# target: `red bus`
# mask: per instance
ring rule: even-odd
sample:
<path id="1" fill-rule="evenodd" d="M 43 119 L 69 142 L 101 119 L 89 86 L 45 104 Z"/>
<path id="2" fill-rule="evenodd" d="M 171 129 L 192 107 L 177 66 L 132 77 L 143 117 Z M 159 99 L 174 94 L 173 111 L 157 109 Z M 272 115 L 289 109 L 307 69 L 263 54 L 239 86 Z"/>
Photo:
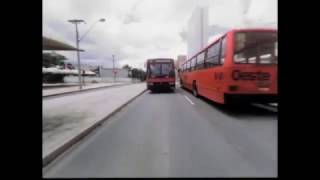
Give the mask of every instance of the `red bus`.
<path id="1" fill-rule="evenodd" d="M 185 62 L 179 69 L 180 82 L 182 87 L 191 90 L 195 96 L 201 95 L 211 100 L 221 104 L 252 102 L 266 103 L 277 102 L 278 98 L 278 93 L 277 78 L 278 74 L 277 65 L 277 29 L 235 29 L 229 31 L 192 57 Z"/>
<path id="2" fill-rule="evenodd" d="M 176 82 L 175 73 L 174 59 L 164 58 L 158 58 L 156 59 L 148 59 L 147 62 L 147 78 L 146 76 L 147 89 L 153 91 L 159 88 L 166 87 L 164 88 L 169 88 L 173 90 L 175 89 L 175 80 Z"/>

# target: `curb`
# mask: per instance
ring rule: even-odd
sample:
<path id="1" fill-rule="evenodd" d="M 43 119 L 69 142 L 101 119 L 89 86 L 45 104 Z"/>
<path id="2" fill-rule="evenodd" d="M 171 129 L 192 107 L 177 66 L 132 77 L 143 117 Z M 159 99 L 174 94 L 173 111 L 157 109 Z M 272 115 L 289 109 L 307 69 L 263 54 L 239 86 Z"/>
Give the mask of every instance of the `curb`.
<path id="1" fill-rule="evenodd" d="M 87 91 L 100 89 L 105 88 L 114 87 L 128 85 L 134 84 L 136 83 L 131 83 L 129 84 L 122 84 L 109 86 L 105 86 L 93 88 L 78 90 L 73 91 L 65 92 L 54 94 L 53 94 L 42 96 L 42 98 L 52 97 L 56 96 L 69 94 L 83 92 Z"/>
<path id="2" fill-rule="evenodd" d="M 42 86 L 43 89 L 47 89 L 56 88 L 68 87 L 72 87 L 77 86 L 79 85 L 58 85 L 56 86 Z"/>
<path id="3" fill-rule="evenodd" d="M 75 144 L 87 135 L 97 127 L 101 125 L 103 123 L 109 118 L 119 111 L 135 99 L 147 91 L 147 89 L 144 90 L 135 96 L 119 107 L 117 108 L 105 117 L 98 121 L 94 124 L 86 129 L 85 130 L 74 137 L 72 139 L 56 149 L 45 157 L 43 158 L 42 163 L 43 168 L 58 157 L 60 155 L 63 153 L 73 145 Z"/>

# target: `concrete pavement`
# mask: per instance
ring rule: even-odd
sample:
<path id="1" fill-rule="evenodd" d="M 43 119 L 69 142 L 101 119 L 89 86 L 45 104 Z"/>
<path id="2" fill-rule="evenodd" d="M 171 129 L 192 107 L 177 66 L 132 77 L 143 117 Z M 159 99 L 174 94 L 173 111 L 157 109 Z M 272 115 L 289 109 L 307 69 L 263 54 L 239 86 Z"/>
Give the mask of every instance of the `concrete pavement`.
<path id="1" fill-rule="evenodd" d="M 98 130 L 79 143 L 76 148 L 73 149 L 43 171 L 45 177 L 277 177 L 277 114 L 272 111 L 254 106 L 239 107 L 232 109 L 217 105 L 204 99 L 195 98 L 189 93 L 179 88 L 175 93 L 153 94 L 146 92 L 110 119 Z"/>
<path id="2" fill-rule="evenodd" d="M 105 89 L 101 89 L 79 94 L 74 94 L 67 96 L 62 96 L 43 99 L 43 158 L 46 164 L 50 155 L 67 143 L 71 141 L 80 134 L 97 124 L 120 108 L 129 101 L 141 93 L 146 89 L 146 85 L 143 83 L 138 83 L 125 86 L 121 86 Z"/>

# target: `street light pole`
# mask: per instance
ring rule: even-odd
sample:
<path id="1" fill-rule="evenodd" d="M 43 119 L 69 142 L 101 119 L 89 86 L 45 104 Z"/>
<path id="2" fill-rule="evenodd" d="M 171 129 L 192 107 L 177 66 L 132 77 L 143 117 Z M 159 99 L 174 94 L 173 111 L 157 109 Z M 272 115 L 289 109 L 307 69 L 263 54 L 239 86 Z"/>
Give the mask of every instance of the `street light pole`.
<path id="1" fill-rule="evenodd" d="M 80 40 L 82 40 L 87 33 L 91 30 L 96 23 L 92 25 L 86 33 L 84 33 L 84 34 L 81 38 L 81 39 L 79 38 L 78 25 L 79 23 L 84 22 L 86 21 L 79 19 L 72 19 L 74 20 L 69 20 L 69 22 L 75 24 L 76 32 L 76 39 L 77 55 L 78 71 L 79 85 L 80 91 L 82 88 L 82 78 L 81 71 L 80 54 L 80 49 L 79 49 L 80 47 L 79 42 L 80 44 Z M 105 22 L 105 19 L 103 18 L 98 21 L 99 22 Z"/>
<path id="2" fill-rule="evenodd" d="M 77 55 L 78 71 L 79 85 L 80 91 L 82 88 L 82 79 L 81 70 L 80 59 L 79 44 L 79 36 L 78 29 L 78 25 L 79 24 L 75 23 L 76 31 L 76 39 Z"/>
<path id="3" fill-rule="evenodd" d="M 82 88 L 82 80 L 81 71 L 80 56 L 79 41 L 79 39 L 78 24 L 85 21 L 82 20 L 74 19 L 73 20 L 69 20 L 69 22 L 75 24 L 76 32 L 76 40 L 77 56 L 77 61 L 78 71 L 79 85 L 80 91 Z"/>
<path id="4" fill-rule="evenodd" d="M 79 41 L 81 41 L 93 28 L 98 22 L 105 22 L 105 19 L 103 18 L 99 20 L 94 23 L 82 36 L 82 37 L 79 38 Z"/>
<path id="5" fill-rule="evenodd" d="M 115 84 L 115 78 L 116 74 L 115 69 L 115 61 L 114 63 L 115 59 L 114 61 L 114 55 L 112 55 L 113 61 L 113 70 L 114 82 Z"/>

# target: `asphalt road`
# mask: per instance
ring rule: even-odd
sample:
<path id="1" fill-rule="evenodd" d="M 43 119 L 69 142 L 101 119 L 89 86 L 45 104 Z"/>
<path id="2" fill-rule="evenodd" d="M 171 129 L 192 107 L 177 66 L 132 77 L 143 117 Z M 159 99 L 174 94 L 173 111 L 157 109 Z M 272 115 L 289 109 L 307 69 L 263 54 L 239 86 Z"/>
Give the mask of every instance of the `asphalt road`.
<path id="1" fill-rule="evenodd" d="M 258 106 L 224 107 L 202 98 L 194 98 L 191 93 L 177 87 L 176 93 L 154 93 L 146 92 L 115 115 L 93 133 L 81 141 L 62 156 L 43 170 L 44 177 L 277 177 L 277 116 L 276 109 L 265 108 Z"/>

